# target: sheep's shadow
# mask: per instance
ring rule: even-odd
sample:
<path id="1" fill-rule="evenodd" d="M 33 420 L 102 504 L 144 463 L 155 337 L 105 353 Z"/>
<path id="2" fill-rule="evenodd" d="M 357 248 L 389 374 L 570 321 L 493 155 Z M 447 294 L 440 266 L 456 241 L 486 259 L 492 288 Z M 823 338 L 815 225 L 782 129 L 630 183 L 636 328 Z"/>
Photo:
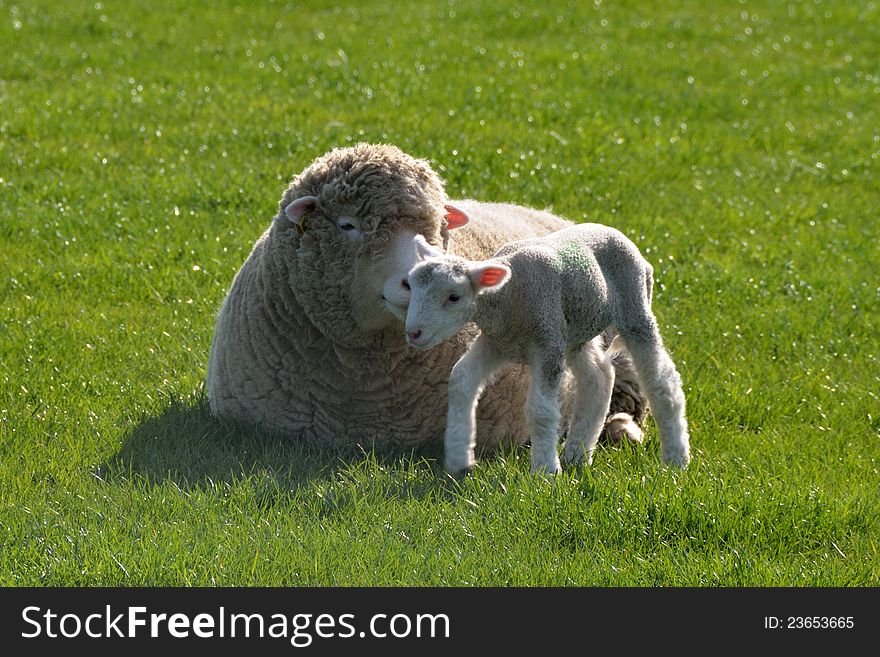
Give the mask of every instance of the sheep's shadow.
<path id="1" fill-rule="evenodd" d="M 332 478 L 338 471 L 354 466 L 366 459 L 373 459 L 382 466 L 392 467 L 408 461 L 426 461 L 435 473 L 436 485 L 441 488 L 448 483 L 439 464 L 442 453 L 442 445 L 420 447 L 416 449 L 382 445 L 365 446 L 356 444 L 334 447 L 277 433 L 259 430 L 241 423 L 214 417 L 203 395 L 190 400 L 172 399 L 160 414 L 144 417 L 128 434 L 118 452 L 99 467 L 95 474 L 104 481 L 137 479 L 154 486 L 170 482 L 180 490 L 232 484 L 244 478 L 256 475 L 274 480 L 278 490 L 294 490 L 313 481 Z"/>

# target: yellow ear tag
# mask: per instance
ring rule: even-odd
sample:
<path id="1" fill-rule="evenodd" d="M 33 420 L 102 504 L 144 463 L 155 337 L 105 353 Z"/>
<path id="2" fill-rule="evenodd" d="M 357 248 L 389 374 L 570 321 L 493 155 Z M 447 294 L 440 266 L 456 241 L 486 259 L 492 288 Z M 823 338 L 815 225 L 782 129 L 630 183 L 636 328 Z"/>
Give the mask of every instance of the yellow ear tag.
<path id="1" fill-rule="evenodd" d="M 307 216 L 303 216 L 299 222 L 295 224 L 296 230 L 298 237 L 302 237 L 305 231 L 305 225 Z"/>

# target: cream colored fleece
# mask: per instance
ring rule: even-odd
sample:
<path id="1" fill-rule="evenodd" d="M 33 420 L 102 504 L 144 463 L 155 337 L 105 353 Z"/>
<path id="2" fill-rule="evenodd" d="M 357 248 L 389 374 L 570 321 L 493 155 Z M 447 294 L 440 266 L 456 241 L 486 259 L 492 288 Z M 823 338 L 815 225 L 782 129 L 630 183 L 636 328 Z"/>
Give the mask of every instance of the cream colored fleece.
<path id="1" fill-rule="evenodd" d="M 571 224 L 551 214 L 518 206 L 470 201 L 453 201 L 472 218 L 468 226 L 446 233 L 443 204 L 448 202 L 441 180 L 426 162 L 411 157 L 393 146 L 361 144 L 322 155 L 293 180 L 281 199 L 278 215 L 257 242 L 235 278 L 217 317 L 207 372 L 207 392 L 213 413 L 332 444 L 397 442 L 408 445 L 442 440 L 446 419 L 448 374 L 478 330 L 472 325 L 447 342 L 425 353 L 407 347 L 401 322 L 392 319 L 385 326 L 365 330 L 359 317 L 368 312 L 361 291 L 366 270 L 387 256 L 384 247 L 395 231 L 410 229 L 438 248 L 448 240 L 450 252 L 471 259 L 489 258 L 504 242 L 538 236 Z M 502 442 L 522 443 L 527 440 L 522 409 L 528 382 L 520 368 L 514 368 L 501 375 L 479 403 L 478 442 L 489 447 Z M 307 219 L 301 235 L 283 213 L 288 204 L 302 196 L 316 196 L 319 206 Z M 329 219 L 343 215 L 359 217 L 365 240 L 354 248 Z M 644 413 L 644 402 L 632 394 L 621 394 L 617 403 Z M 632 385 L 626 371 L 617 371 L 620 386 Z"/>

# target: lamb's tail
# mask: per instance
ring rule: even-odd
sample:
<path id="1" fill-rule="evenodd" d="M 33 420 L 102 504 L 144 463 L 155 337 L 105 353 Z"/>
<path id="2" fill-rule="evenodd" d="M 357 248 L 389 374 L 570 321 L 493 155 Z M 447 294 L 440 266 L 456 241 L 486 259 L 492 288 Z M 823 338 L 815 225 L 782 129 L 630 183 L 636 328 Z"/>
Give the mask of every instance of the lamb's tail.
<path id="1" fill-rule="evenodd" d="M 619 334 L 615 334 L 605 350 L 606 354 L 609 358 L 613 358 L 620 354 L 625 348 L 625 344 Z"/>

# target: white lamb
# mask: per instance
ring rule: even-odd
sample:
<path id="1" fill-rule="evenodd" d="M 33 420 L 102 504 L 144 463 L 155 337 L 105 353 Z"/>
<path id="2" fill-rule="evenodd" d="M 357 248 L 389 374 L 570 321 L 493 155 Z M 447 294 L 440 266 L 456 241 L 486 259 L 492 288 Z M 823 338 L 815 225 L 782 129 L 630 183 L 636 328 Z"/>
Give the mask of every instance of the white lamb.
<path id="1" fill-rule="evenodd" d="M 512 242 L 502 247 L 490 261 L 471 261 L 455 256 L 434 256 L 412 267 L 407 278 L 412 293 L 406 317 L 407 342 L 417 349 L 430 349 L 457 333 L 469 320 L 475 322 L 482 332 L 453 368 L 449 381 L 448 415 L 445 436 L 445 468 L 456 475 L 475 465 L 475 415 L 478 397 L 493 374 L 509 364 L 522 363 L 530 367 L 531 379 L 526 408 L 531 439 L 532 472 L 554 474 L 561 470 L 557 447 L 560 420 L 559 391 L 566 362 L 576 378 L 577 388 L 573 418 L 563 454 L 564 463 L 590 462 L 609 407 L 615 372 L 599 338 L 604 329 L 613 328 L 629 350 L 659 429 L 664 461 L 685 468 L 689 462 L 689 440 L 681 378 L 664 346 L 651 307 L 653 269 L 627 237 L 611 227 L 585 223 L 537 238 Z"/>

